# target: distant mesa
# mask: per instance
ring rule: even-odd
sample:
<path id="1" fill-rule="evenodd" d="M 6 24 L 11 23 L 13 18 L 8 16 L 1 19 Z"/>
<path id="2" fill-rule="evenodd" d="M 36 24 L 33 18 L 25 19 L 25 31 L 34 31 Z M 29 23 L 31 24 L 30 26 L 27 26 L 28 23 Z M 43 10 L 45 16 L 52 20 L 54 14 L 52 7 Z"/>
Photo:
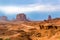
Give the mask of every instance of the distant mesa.
<path id="1" fill-rule="evenodd" d="M 32 21 L 28 19 L 27 19 L 26 15 L 24 13 L 21 13 L 17 14 L 15 19 L 9 20 L 12 21 Z M 9 21 L 7 16 L 0 16 L 0 21 L 3 20 L 1 21 L 5 20 L 3 21 Z M 43 21 L 48 21 L 53 20 L 51 16 L 52 15 L 48 15 L 48 19 L 46 20 Z M 60 20 L 60 18 L 55 18 L 58 19 Z"/>
<path id="2" fill-rule="evenodd" d="M 23 13 L 19 13 L 21 14 L 17 14 L 16 19 L 18 21 L 28 21 L 28 20 L 25 14 Z"/>
<path id="3" fill-rule="evenodd" d="M 10 20 L 13 21 L 29 21 L 24 13 L 21 13 L 16 15 L 16 19 Z M 5 21 L 9 20 L 8 19 L 8 17 L 6 16 L 0 16 L 0 20 Z"/>
<path id="4" fill-rule="evenodd" d="M 8 21 L 7 16 L 0 16 L 0 20 L 2 20 L 7 21 L 7 19 Z"/>

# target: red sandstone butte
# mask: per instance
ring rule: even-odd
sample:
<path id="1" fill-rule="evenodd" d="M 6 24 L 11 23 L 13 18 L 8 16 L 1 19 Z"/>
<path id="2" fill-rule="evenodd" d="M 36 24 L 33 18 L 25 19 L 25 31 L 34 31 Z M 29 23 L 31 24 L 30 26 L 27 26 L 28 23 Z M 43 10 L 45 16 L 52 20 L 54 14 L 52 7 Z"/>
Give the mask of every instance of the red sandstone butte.
<path id="1" fill-rule="evenodd" d="M 16 19 L 18 21 L 28 21 L 25 14 L 23 13 L 19 13 L 21 14 L 17 14 Z"/>

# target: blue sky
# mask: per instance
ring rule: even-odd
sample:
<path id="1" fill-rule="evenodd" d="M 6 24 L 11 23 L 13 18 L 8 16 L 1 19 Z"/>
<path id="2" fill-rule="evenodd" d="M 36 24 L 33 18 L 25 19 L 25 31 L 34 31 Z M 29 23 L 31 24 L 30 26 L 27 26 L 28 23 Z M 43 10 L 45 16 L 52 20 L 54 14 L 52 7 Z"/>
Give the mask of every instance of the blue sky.
<path id="1" fill-rule="evenodd" d="M 42 20 L 47 19 L 48 15 L 51 15 L 52 17 L 53 18 L 60 17 L 60 0 L 0 0 L 0 16 L 6 15 L 4 16 L 6 16 L 10 19 L 17 17 L 16 16 L 16 14 L 23 13 L 25 13 L 26 14 L 28 19 L 33 20 Z"/>

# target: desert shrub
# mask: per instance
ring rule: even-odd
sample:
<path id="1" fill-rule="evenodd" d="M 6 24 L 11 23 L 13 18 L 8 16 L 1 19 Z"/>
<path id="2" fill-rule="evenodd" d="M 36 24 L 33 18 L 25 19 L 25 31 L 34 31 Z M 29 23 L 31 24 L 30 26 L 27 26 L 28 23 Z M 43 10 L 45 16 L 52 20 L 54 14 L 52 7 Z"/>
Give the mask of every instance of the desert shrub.
<path id="1" fill-rule="evenodd" d="M 46 27 L 48 28 L 46 29 L 55 29 L 53 28 L 58 29 L 57 26 L 50 25 Z"/>
<path id="2" fill-rule="evenodd" d="M 51 25 L 47 26 L 47 29 L 52 29 L 53 27 L 54 26 Z"/>
<path id="3" fill-rule="evenodd" d="M 30 34 L 31 37 L 34 33 L 35 34 L 36 31 L 31 31 Z"/>
<path id="4" fill-rule="evenodd" d="M 44 26 L 43 25 L 39 25 L 40 29 L 44 29 Z"/>
<path id="5" fill-rule="evenodd" d="M 41 37 L 41 33 L 38 33 L 34 36 L 38 37 Z"/>
<path id="6" fill-rule="evenodd" d="M 30 37 L 29 35 L 28 37 L 26 33 L 25 35 L 23 34 L 21 35 L 20 35 L 15 39 L 18 40 L 31 40 Z"/>
<path id="7" fill-rule="evenodd" d="M 3 40 L 3 38 L 0 38 L 0 40 Z"/>
<path id="8" fill-rule="evenodd" d="M 55 28 L 56 29 L 58 29 L 56 25 Z"/>
<path id="9" fill-rule="evenodd" d="M 10 38 L 6 38 L 5 40 L 10 40 Z"/>
<path id="10" fill-rule="evenodd" d="M 18 33 L 24 32 L 24 30 L 17 30 Z"/>

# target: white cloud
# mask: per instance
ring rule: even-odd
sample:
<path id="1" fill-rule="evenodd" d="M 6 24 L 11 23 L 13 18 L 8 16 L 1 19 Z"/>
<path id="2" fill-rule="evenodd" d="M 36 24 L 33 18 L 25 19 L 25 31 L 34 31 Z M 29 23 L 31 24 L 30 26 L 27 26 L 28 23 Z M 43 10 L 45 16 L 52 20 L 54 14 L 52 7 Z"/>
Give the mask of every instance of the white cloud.
<path id="1" fill-rule="evenodd" d="M 36 4 L 32 5 L 22 6 L 0 6 L 0 11 L 7 13 L 6 14 L 19 13 L 23 13 L 36 11 L 40 11 L 45 12 L 49 11 L 50 12 L 55 11 L 59 11 L 60 10 L 60 6 L 58 4 L 58 6 L 46 5 L 36 5 L 38 4 L 34 5 Z"/>

